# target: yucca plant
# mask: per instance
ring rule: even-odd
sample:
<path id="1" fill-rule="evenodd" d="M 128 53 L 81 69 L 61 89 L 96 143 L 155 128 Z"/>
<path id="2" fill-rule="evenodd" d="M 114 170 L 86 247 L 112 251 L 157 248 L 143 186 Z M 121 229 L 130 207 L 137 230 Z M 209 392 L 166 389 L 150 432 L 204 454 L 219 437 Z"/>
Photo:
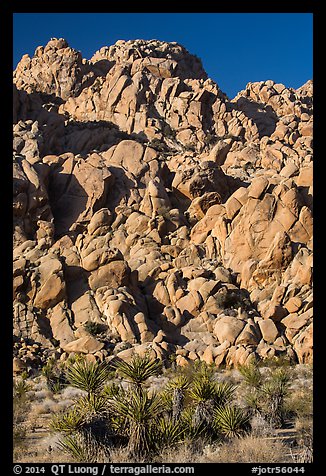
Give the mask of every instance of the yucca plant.
<path id="1" fill-rule="evenodd" d="M 185 432 L 185 426 L 181 420 L 176 422 L 170 419 L 165 417 L 160 417 L 155 428 L 155 437 L 157 441 L 159 448 L 168 447 L 172 446 L 178 443 L 183 440 Z"/>
<path id="2" fill-rule="evenodd" d="M 102 392 L 102 394 L 108 398 L 113 398 L 121 396 L 122 398 L 125 394 L 125 391 L 123 387 L 121 385 L 114 382 L 110 382 L 109 384 L 105 386 Z"/>
<path id="3" fill-rule="evenodd" d="M 175 423 L 180 417 L 184 404 L 185 394 L 190 384 L 189 380 L 186 375 L 180 374 L 170 381 L 167 386 L 166 391 L 167 395 L 171 396 L 170 403 L 171 401 L 172 418 Z"/>
<path id="4" fill-rule="evenodd" d="M 142 357 L 136 354 L 129 363 L 121 359 L 118 359 L 113 363 L 113 367 L 117 370 L 118 374 L 134 385 L 139 389 L 142 385 L 149 377 L 158 375 L 162 369 L 162 365 L 159 359 L 150 359 L 148 355 Z"/>
<path id="5" fill-rule="evenodd" d="M 228 438 L 232 437 L 236 437 L 240 436 L 249 429 L 249 415 L 245 411 L 238 407 L 229 405 L 223 407 L 219 407 L 214 410 L 214 426 L 217 431 L 221 433 Z"/>
<path id="6" fill-rule="evenodd" d="M 246 365 L 242 365 L 238 366 L 238 369 L 242 376 L 243 376 L 245 384 L 250 387 L 258 389 L 262 384 L 263 382 L 263 377 L 258 366 L 257 362 L 252 360 L 249 364 Z"/>
<path id="7" fill-rule="evenodd" d="M 193 415 L 193 425 L 198 427 L 202 425 L 202 424 L 206 425 L 208 432 L 210 429 L 213 416 L 213 412 L 215 404 L 216 390 L 216 382 L 209 379 L 204 376 L 195 380 L 192 384 L 192 386 L 189 392 L 191 399 L 195 402 L 196 406 Z"/>
<path id="8" fill-rule="evenodd" d="M 234 385 L 226 382 L 216 382 L 215 385 L 215 396 L 214 398 L 215 406 L 223 406 L 231 402 L 232 399 L 237 386 Z"/>
<path id="9" fill-rule="evenodd" d="M 206 423 L 203 421 L 196 421 L 194 417 L 195 409 L 190 406 L 183 410 L 180 416 L 180 422 L 184 429 L 184 440 L 195 441 L 204 436 L 207 429 Z"/>
<path id="10" fill-rule="evenodd" d="M 80 413 L 91 417 L 95 415 L 101 415 L 106 414 L 108 407 L 108 398 L 106 395 L 94 393 L 90 393 L 89 395 L 80 397 L 75 403 L 75 409 Z"/>
<path id="11" fill-rule="evenodd" d="M 244 395 L 244 401 L 247 408 L 249 412 L 250 412 L 252 416 L 256 415 L 258 416 L 262 416 L 262 405 L 261 392 L 257 391 L 257 389 L 253 388 L 248 393 Z"/>
<path id="12" fill-rule="evenodd" d="M 278 368 L 271 374 L 270 379 L 261 386 L 260 391 L 264 400 L 264 412 L 269 423 L 277 428 L 282 426 L 284 422 L 284 401 L 288 393 L 289 383 L 289 374 L 287 369 Z"/>
<path id="13" fill-rule="evenodd" d="M 194 380 L 190 389 L 189 392 L 190 397 L 197 403 L 204 401 L 213 400 L 216 396 L 216 382 L 205 378 L 199 378 Z"/>
<path id="14" fill-rule="evenodd" d="M 193 365 L 193 371 L 192 380 L 197 380 L 202 379 L 213 380 L 216 369 L 214 366 L 210 365 L 203 361 L 195 361 Z"/>
<path id="15" fill-rule="evenodd" d="M 58 415 L 54 414 L 50 424 L 50 428 L 52 431 L 59 432 L 66 434 L 71 434 L 79 430 L 83 427 L 85 421 L 84 414 L 79 411 L 81 410 L 74 407 L 73 408 L 64 413 Z"/>
<path id="16" fill-rule="evenodd" d="M 74 387 L 87 392 L 88 397 L 93 394 L 98 394 L 103 390 L 105 382 L 106 382 L 109 374 L 108 365 L 104 362 L 100 363 L 94 362 L 89 362 L 85 360 L 81 360 L 74 363 L 74 365 L 66 370 L 66 377 L 69 383 Z"/>
<path id="17" fill-rule="evenodd" d="M 140 387 L 129 392 L 122 398 L 112 398 L 111 405 L 114 412 L 125 420 L 127 424 L 126 429 L 129 439 L 128 447 L 131 456 L 137 458 L 145 457 L 156 448 L 155 439 L 153 434 L 152 427 L 163 410 L 163 405 L 161 400 L 158 395 L 154 394 L 149 395 L 147 391 Z"/>
<path id="18" fill-rule="evenodd" d="M 42 373 L 46 379 L 48 388 L 54 393 L 57 393 L 64 388 L 67 382 L 65 376 L 63 369 L 63 364 L 57 362 L 54 358 L 50 358 L 42 369 Z"/>
<path id="19" fill-rule="evenodd" d="M 31 386 L 24 380 L 20 379 L 15 381 L 14 380 L 13 391 L 14 400 L 21 401 L 27 398 L 26 396 L 27 392 L 31 390 Z"/>
<path id="20" fill-rule="evenodd" d="M 99 463 L 106 462 L 109 456 L 108 451 L 109 447 L 94 440 L 90 434 L 77 433 L 75 434 L 66 435 L 61 438 L 57 444 L 59 450 L 73 457 L 74 460 L 79 463 Z"/>

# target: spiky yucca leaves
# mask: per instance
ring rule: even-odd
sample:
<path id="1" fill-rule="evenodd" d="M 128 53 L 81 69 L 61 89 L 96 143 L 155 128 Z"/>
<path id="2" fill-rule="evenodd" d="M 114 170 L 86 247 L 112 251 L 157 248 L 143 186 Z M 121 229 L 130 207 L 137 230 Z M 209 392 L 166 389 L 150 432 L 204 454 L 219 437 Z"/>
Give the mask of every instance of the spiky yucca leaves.
<path id="1" fill-rule="evenodd" d="M 215 385 L 215 396 L 214 398 L 215 406 L 223 406 L 231 402 L 233 398 L 237 386 L 234 385 L 226 382 L 216 382 Z"/>
<path id="2" fill-rule="evenodd" d="M 164 447 L 170 447 L 182 441 L 184 438 L 186 428 L 183 422 L 180 420 L 176 422 L 168 418 L 160 417 L 155 428 L 155 437 L 157 441 L 157 445 L 160 449 Z"/>
<path id="3" fill-rule="evenodd" d="M 77 434 L 86 435 L 89 441 L 91 438 L 93 443 L 104 444 L 105 442 L 108 446 L 112 446 L 115 437 L 115 433 L 110 420 L 110 413 L 108 407 L 108 398 L 102 395 L 91 394 L 88 396 L 84 396 L 75 401 L 74 407 L 61 415 L 53 416 L 51 424 L 52 431 L 59 432 L 68 435 L 76 436 Z"/>
<path id="4" fill-rule="evenodd" d="M 113 366 L 121 376 L 134 385 L 138 388 L 142 387 L 141 386 L 149 377 L 158 375 L 162 370 L 162 362 L 158 359 L 150 359 L 148 355 L 142 357 L 136 354 L 129 363 L 121 359 L 116 360 L 113 364 Z"/>
<path id="5" fill-rule="evenodd" d="M 108 405 L 108 398 L 102 395 L 92 394 L 88 396 L 83 396 L 76 400 L 73 408 L 62 414 L 52 416 L 51 429 L 57 431 L 69 434 L 76 432 L 89 432 L 92 437 L 97 440 L 103 440 L 103 438 L 113 434 L 111 430 L 110 432 Z"/>
<path id="6" fill-rule="evenodd" d="M 261 394 L 262 393 L 255 388 L 252 388 L 248 393 L 244 395 L 244 398 L 245 404 L 248 410 L 251 414 L 252 416 L 256 415 L 257 416 L 262 416 Z"/>
<path id="7" fill-rule="evenodd" d="M 207 425 L 204 421 L 194 422 L 195 418 L 194 417 L 195 409 L 190 406 L 183 410 L 180 416 L 180 422 L 183 426 L 184 430 L 184 439 L 190 441 L 195 441 L 204 436 L 207 429 Z"/>
<path id="8" fill-rule="evenodd" d="M 167 386 L 166 391 L 168 395 L 171 395 L 171 402 L 172 418 L 174 422 L 177 422 L 180 417 L 184 404 L 185 394 L 190 384 L 189 380 L 186 375 L 180 374 L 170 381 Z"/>
<path id="9" fill-rule="evenodd" d="M 190 389 L 189 394 L 193 401 L 197 403 L 210 400 L 214 400 L 216 396 L 216 382 L 206 378 L 199 378 L 194 381 Z"/>
<path id="10" fill-rule="evenodd" d="M 191 381 L 192 380 L 198 380 L 202 379 L 213 380 L 216 368 L 214 366 L 210 365 L 203 361 L 195 361 L 193 365 L 193 373 Z"/>
<path id="11" fill-rule="evenodd" d="M 270 424 L 278 428 L 282 426 L 284 422 L 284 400 L 288 393 L 290 377 L 287 369 L 279 368 L 272 372 L 268 381 L 263 384 L 260 388 L 264 403 L 263 408 L 265 416 Z"/>
<path id="12" fill-rule="evenodd" d="M 94 440 L 90 434 L 75 433 L 77 434 L 68 434 L 61 438 L 57 444 L 58 448 L 63 452 L 72 456 L 75 461 L 79 463 L 101 463 L 106 462 L 109 456 L 108 450 L 109 446 Z"/>
<path id="13" fill-rule="evenodd" d="M 73 408 L 61 414 L 56 415 L 55 413 L 53 416 L 50 424 L 50 428 L 52 431 L 59 432 L 66 434 L 71 434 L 79 430 L 81 430 L 85 422 L 84 414 L 79 411 L 81 410 L 74 407 Z"/>
<path id="14" fill-rule="evenodd" d="M 74 365 L 66 370 L 66 377 L 70 385 L 79 389 L 87 392 L 89 398 L 93 394 L 97 394 L 101 392 L 108 377 L 109 372 L 108 365 L 104 362 L 100 363 L 94 362 L 89 362 L 85 360 L 74 362 Z"/>
<path id="15" fill-rule="evenodd" d="M 242 365 L 238 366 L 238 369 L 242 376 L 243 376 L 245 384 L 250 387 L 258 389 L 261 385 L 263 381 L 263 377 L 258 366 L 257 362 L 252 360 L 248 365 Z"/>
<path id="16" fill-rule="evenodd" d="M 14 381 L 13 390 L 13 394 L 14 400 L 20 401 L 27 398 L 26 393 L 31 390 L 31 386 L 24 380 L 23 379 L 19 379 Z"/>
<path id="17" fill-rule="evenodd" d="M 101 395 L 107 399 L 106 412 L 110 422 L 111 427 L 115 432 L 117 434 L 122 435 L 126 435 L 128 427 L 128 422 L 126 418 L 120 414 L 117 413 L 112 405 L 112 400 L 119 401 L 119 400 L 124 401 L 127 397 L 127 393 L 121 384 L 117 384 L 114 382 L 112 382 L 107 385 L 104 388 Z"/>
<path id="18" fill-rule="evenodd" d="M 284 417 L 285 409 L 284 407 L 285 399 L 288 393 L 289 381 L 289 373 L 287 368 L 282 368 L 270 369 L 268 375 L 263 378 L 263 377 L 258 368 L 252 365 L 250 369 L 246 368 L 245 371 L 245 381 L 249 386 L 250 390 L 244 398 L 246 403 L 252 414 L 258 414 L 262 416 L 267 420 L 269 424 L 277 428 L 282 426 L 284 422 Z"/>
<path id="19" fill-rule="evenodd" d="M 195 380 L 192 384 L 189 394 L 192 399 L 196 404 L 196 406 L 193 414 L 192 423 L 194 427 L 201 427 L 203 424 L 210 433 L 214 407 L 215 405 L 216 389 L 215 382 L 211 380 L 205 376 L 202 376 Z"/>
<path id="20" fill-rule="evenodd" d="M 191 398 L 197 403 L 206 402 L 211 402 L 214 407 L 218 406 L 222 406 L 231 401 L 235 391 L 236 386 L 225 382 L 217 382 L 203 377 L 193 382 L 192 387 L 189 393 Z"/>
<path id="21" fill-rule="evenodd" d="M 115 398 L 122 397 L 125 395 L 125 391 L 123 387 L 121 385 L 114 383 L 116 382 L 112 382 L 110 383 L 104 387 L 102 394 L 108 398 L 110 399 Z"/>
<path id="22" fill-rule="evenodd" d="M 42 369 L 42 373 L 46 378 L 48 388 L 54 393 L 57 393 L 64 388 L 67 382 L 63 368 L 64 364 L 55 360 L 53 357 L 48 360 L 46 364 Z"/>
<path id="23" fill-rule="evenodd" d="M 102 415 L 107 413 L 108 405 L 108 397 L 104 395 L 100 394 L 90 393 L 89 395 L 80 397 L 75 403 L 75 409 L 81 414 L 87 415 L 91 418 L 95 415 L 97 416 Z"/>
<path id="24" fill-rule="evenodd" d="M 127 422 L 126 430 L 129 438 L 128 448 L 131 456 L 137 458 L 146 457 L 149 453 L 155 449 L 156 445 L 152 427 L 156 422 L 158 417 L 163 411 L 163 404 L 159 396 L 155 394 L 151 395 L 141 387 L 131 391 L 122 398 L 115 398 L 111 400 L 111 405 L 114 412 L 121 418 Z"/>
<path id="25" fill-rule="evenodd" d="M 213 374 L 211 370 L 204 367 L 204 371 L 198 374 L 192 384 L 189 394 L 192 399 L 196 404 L 195 410 L 193 416 L 193 426 L 199 426 L 205 424 L 207 436 L 214 436 L 215 430 L 214 432 L 213 419 L 214 409 L 219 406 L 222 406 L 231 401 L 236 387 L 228 383 L 213 381 Z"/>
<path id="26" fill-rule="evenodd" d="M 223 407 L 219 407 L 214 410 L 214 426 L 216 430 L 222 434 L 227 437 L 236 437 L 240 436 L 249 429 L 249 415 L 245 411 L 240 408 L 235 406 L 228 405 Z"/>

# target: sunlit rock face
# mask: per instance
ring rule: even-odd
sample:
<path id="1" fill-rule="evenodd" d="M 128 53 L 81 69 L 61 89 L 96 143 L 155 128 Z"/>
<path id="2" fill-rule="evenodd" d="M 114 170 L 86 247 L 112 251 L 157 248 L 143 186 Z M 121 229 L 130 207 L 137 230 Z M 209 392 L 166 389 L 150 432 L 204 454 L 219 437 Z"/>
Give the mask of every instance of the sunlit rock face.
<path id="1" fill-rule="evenodd" d="M 313 317 L 312 272 L 313 139 L 312 80 L 296 90 L 270 81 L 250 83 L 232 101 L 207 77 L 200 60 L 178 44 L 151 40 L 119 41 L 114 45 L 102 48 L 87 61 L 63 39 L 51 39 L 47 45 L 38 47 L 32 59 L 25 54 L 14 72 L 13 154 L 14 328 L 15 340 L 35 342 L 64 359 L 72 352 L 86 354 L 102 361 L 118 354 L 127 359 L 135 352 L 167 360 L 172 353 L 178 356 L 176 362 L 184 365 L 193 359 L 232 367 L 255 358 L 285 356 L 295 362 L 312 362 L 312 321 Z M 101 332 L 95 336 L 90 334 L 90 322 L 100 326 Z"/>

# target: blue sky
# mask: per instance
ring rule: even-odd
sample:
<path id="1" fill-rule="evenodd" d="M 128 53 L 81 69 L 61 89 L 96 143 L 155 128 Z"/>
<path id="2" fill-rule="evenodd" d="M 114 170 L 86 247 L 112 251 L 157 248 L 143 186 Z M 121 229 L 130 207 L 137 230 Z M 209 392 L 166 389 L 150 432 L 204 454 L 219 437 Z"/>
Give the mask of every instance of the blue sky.
<path id="1" fill-rule="evenodd" d="M 176 41 L 186 47 L 188 51 L 200 57 L 208 74 L 231 99 L 250 82 L 271 79 L 288 87 L 298 88 L 312 77 L 312 67 L 313 45 L 312 39 L 313 25 L 313 15 L 309 13 L 101 13 L 15 13 L 14 18 L 13 61 L 15 67 L 22 55 L 26 53 L 32 56 L 37 46 L 46 44 L 51 37 L 64 37 L 72 47 L 82 52 L 83 56 L 88 59 L 102 46 L 111 45 L 120 39 L 156 39 L 164 41 Z"/>

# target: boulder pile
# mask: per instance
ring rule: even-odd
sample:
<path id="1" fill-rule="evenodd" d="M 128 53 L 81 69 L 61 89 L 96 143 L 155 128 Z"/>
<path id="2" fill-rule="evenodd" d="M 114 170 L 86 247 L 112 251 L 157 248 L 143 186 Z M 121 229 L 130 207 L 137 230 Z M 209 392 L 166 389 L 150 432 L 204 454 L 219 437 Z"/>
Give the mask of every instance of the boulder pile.
<path id="1" fill-rule="evenodd" d="M 13 119 L 14 311 L 15 367 L 18 372 L 31 362 L 41 362 L 44 349 L 54 352 L 63 360 L 73 353 L 84 353 L 88 359 L 130 358 L 133 352 L 150 355 L 182 366 L 195 359 L 218 366 L 237 366 L 255 358 L 285 357 L 294 362 L 312 362 L 313 296 L 312 292 L 313 222 L 313 101 L 312 80 L 295 90 L 270 80 L 250 83 L 231 100 L 207 77 L 200 60 L 178 44 L 151 40 L 119 41 L 113 46 L 101 48 L 87 61 L 63 39 L 51 39 L 45 47 L 38 47 L 33 57 L 24 55 L 14 72 Z"/>

